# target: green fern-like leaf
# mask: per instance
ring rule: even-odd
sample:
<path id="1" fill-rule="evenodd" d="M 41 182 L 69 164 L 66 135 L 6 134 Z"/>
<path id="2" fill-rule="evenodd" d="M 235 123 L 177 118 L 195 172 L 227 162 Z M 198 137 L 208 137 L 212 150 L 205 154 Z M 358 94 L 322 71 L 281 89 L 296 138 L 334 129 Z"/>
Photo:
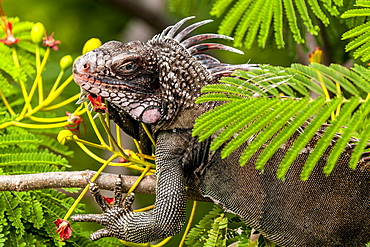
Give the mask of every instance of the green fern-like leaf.
<path id="1" fill-rule="evenodd" d="M 43 164 L 58 165 L 62 166 L 69 167 L 68 163 L 66 159 L 62 157 L 49 152 L 45 149 L 44 151 L 38 152 L 23 152 L 18 154 L 10 153 L 4 154 L 0 156 L 0 165 L 3 166 L 26 165 L 24 164 Z"/>
<path id="2" fill-rule="evenodd" d="M 336 7 L 343 5 L 341 1 L 305 0 L 257 0 L 253 1 L 249 0 L 229 1 L 220 0 L 215 2 L 210 14 L 219 17 L 225 15 L 219 27 L 219 32 L 226 35 L 231 35 L 234 31 L 235 43 L 236 47 L 244 45 L 248 48 L 250 48 L 258 36 L 258 46 L 264 47 L 267 41 L 272 26 L 277 47 L 284 47 L 283 31 L 284 27 L 284 18 L 288 20 L 289 29 L 294 39 L 298 43 L 305 43 L 301 33 L 305 32 L 298 24 L 300 18 L 306 30 L 316 36 L 321 28 L 312 21 L 312 16 L 314 16 L 322 22 L 326 26 L 330 24 L 326 11 L 331 15 L 337 16 L 339 12 Z M 226 14 L 224 14 L 232 3 L 233 1 L 233 5 Z"/>
<path id="3" fill-rule="evenodd" d="M 217 218 L 220 222 L 220 220 L 219 216 L 223 214 L 223 209 L 219 206 L 215 205 L 211 211 L 206 215 L 202 218 L 196 226 L 191 229 L 187 236 L 186 240 L 186 244 L 189 246 L 199 247 L 200 246 L 205 246 L 207 243 L 208 239 L 210 244 L 212 242 L 215 243 L 217 242 L 217 234 L 218 224 L 214 225 L 214 223 Z M 226 222 L 223 222 L 223 226 L 224 224 Z M 218 245 L 214 245 L 212 246 L 216 246 Z"/>
<path id="4" fill-rule="evenodd" d="M 221 157 L 225 158 L 246 143 L 248 143 L 239 160 L 240 164 L 244 165 L 254 156 L 253 161 L 258 169 L 262 169 L 271 157 L 289 140 L 290 145 L 278 169 L 278 177 L 284 179 L 286 173 L 292 163 L 305 147 L 311 148 L 310 153 L 302 170 L 301 179 L 306 180 L 324 153 L 329 151 L 329 157 L 324 169 L 325 174 L 330 174 L 349 141 L 355 146 L 350 165 L 353 169 L 364 151 L 370 136 L 360 125 L 366 118 L 369 112 L 368 108 L 370 79 L 370 70 L 357 64 L 351 69 L 335 64 L 328 66 L 313 64 L 306 66 L 294 63 L 290 68 L 285 68 L 270 66 L 261 66 L 261 70 L 241 71 L 234 73 L 238 77 L 222 78 L 219 83 L 206 88 L 205 92 L 221 94 L 225 97 L 232 99 L 201 116 L 196 120 L 193 133 L 201 141 L 213 136 L 210 149 L 214 151 L 222 147 Z M 321 127 L 329 122 L 331 123 L 325 129 L 324 134 L 317 134 Z M 314 100 L 310 98 L 310 89 L 320 96 Z M 318 139 L 318 143 L 313 147 L 309 147 L 314 137 Z M 346 129 L 341 127 L 349 123 L 352 128 Z M 339 134 L 344 138 L 337 141 Z M 331 98 L 328 92 L 336 96 Z M 352 138 L 356 134 L 360 139 Z"/>
<path id="5" fill-rule="evenodd" d="M 317 163 L 320 158 L 323 154 L 328 146 L 333 142 L 334 137 L 344 122 L 359 104 L 359 100 L 356 98 L 351 98 L 349 102 L 345 104 L 341 111 L 341 113 L 331 125 L 327 129 L 316 145 L 313 151 L 309 156 L 303 169 L 301 176 L 302 180 L 307 180 L 313 169 Z M 326 170 L 324 170 L 328 175 L 332 169 L 328 170 L 326 166 Z M 334 106 L 336 104 L 333 104 L 333 108 Z M 326 114 L 322 114 L 323 116 Z"/>
<path id="6" fill-rule="evenodd" d="M 61 155 L 69 157 L 73 157 L 73 151 L 69 150 L 68 146 L 63 145 L 59 143 L 56 139 L 57 138 L 52 138 L 48 136 L 39 134 L 34 135 L 36 136 L 38 140 L 42 140 L 42 146 L 46 147 L 55 152 Z"/>
<path id="7" fill-rule="evenodd" d="M 21 135 L 17 134 L 1 135 L 0 138 L 0 148 L 5 148 L 10 146 L 11 145 L 16 145 L 21 147 L 30 148 L 36 148 L 41 142 L 41 140 L 37 139 L 33 134 L 29 133 Z"/>
<path id="8" fill-rule="evenodd" d="M 3 191 L 1 192 L 1 197 L 3 197 L 3 202 L 5 206 L 6 210 L 7 220 L 8 218 L 9 223 L 15 230 L 19 236 L 21 236 L 25 233 L 24 226 L 22 223 L 21 219 L 23 218 L 22 211 L 21 207 L 17 207 L 19 203 L 19 202 L 16 197 L 14 197 L 12 193 L 7 191 Z"/>
<path id="9" fill-rule="evenodd" d="M 354 54 L 354 58 L 360 58 L 364 62 L 370 59 L 370 49 L 369 45 L 370 37 L 370 22 L 366 22 L 350 30 L 343 34 L 342 39 L 347 39 L 356 38 L 349 42 L 346 46 L 346 51 L 355 50 Z M 341 16 L 343 18 L 347 18 L 370 17 L 370 12 L 369 5 L 368 1 L 356 1 L 355 6 L 362 8 L 348 10 L 344 12 Z"/>

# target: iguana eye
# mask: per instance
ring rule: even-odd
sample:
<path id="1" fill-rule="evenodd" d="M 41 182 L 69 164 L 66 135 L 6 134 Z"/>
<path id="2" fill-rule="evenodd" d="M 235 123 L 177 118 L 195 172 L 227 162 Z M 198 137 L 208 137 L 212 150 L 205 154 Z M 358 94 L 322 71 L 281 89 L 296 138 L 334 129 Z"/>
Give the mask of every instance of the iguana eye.
<path id="1" fill-rule="evenodd" d="M 129 74 L 135 71 L 137 68 L 138 67 L 137 64 L 132 61 L 127 61 L 129 62 L 126 62 L 116 68 L 116 73 L 121 74 Z"/>

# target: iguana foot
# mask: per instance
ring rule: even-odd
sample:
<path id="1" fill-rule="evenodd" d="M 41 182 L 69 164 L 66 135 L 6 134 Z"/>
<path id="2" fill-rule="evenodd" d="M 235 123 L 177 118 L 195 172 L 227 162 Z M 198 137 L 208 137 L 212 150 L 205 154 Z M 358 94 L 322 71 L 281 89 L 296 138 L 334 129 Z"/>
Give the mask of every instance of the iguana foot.
<path id="1" fill-rule="evenodd" d="M 102 196 L 98 187 L 95 183 L 90 183 L 90 191 L 98 205 L 99 205 L 103 212 L 102 214 L 85 214 L 75 215 L 71 216 L 71 220 L 77 222 L 96 222 L 106 227 L 95 232 L 90 235 L 90 239 L 94 241 L 104 237 L 111 237 L 122 238 L 122 236 L 126 231 L 125 222 L 128 222 L 133 216 L 133 212 L 131 206 L 134 200 L 134 194 L 132 193 L 126 197 L 123 197 L 122 190 L 122 181 L 120 175 L 116 182 L 116 185 L 114 191 L 114 201 L 110 203 Z"/>

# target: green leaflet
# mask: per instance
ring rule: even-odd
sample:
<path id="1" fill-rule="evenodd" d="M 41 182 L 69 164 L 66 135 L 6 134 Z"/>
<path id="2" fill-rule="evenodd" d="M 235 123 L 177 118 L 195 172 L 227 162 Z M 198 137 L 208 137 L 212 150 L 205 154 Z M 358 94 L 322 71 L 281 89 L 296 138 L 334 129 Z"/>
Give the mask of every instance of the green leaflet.
<path id="1" fill-rule="evenodd" d="M 227 226 L 227 218 L 225 214 L 220 206 L 215 205 L 211 211 L 199 221 L 197 225 L 193 228 L 192 228 L 187 236 L 186 243 L 189 246 L 199 247 L 202 246 L 226 246 L 226 244 L 221 244 L 226 241 L 225 236 L 219 236 L 224 234 Z"/>
<path id="2" fill-rule="evenodd" d="M 238 95 L 246 97 L 248 96 L 252 96 L 252 93 L 249 91 L 232 85 L 222 84 L 221 85 L 217 84 L 210 84 L 212 85 L 208 85 L 202 88 L 202 93 L 213 92 L 229 93 Z M 227 83 L 227 80 L 223 81 L 221 82 Z"/>
<path id="3" fill-rule="evenodd" d="M 68 164 L 67 160 L 63 157 L 51 153 L 46 149 L 43 151 L 28 152 L 24 152 L 17 154 L 10 153 L 4 154 L 3 153 L 0 157 L 0 166 L 12 166 L 16 165 L 35 164 L 56 165 L 70 167 Z"/>
<path id="4" fill-rule="evenodd" d="M 312 116 L 316 113 L 316 111 L 322 107 L 325 102 L 323 97 L 309 103 L 302 107 L 302 108 L 292 120 L 288 122 L 288 123 L 277 135 L 269 144 L 269 148 L 264 149 L 258 158 L 256 166 L 260 170 L 271 157 L 287 140 L 290 137 Z M 281 179 L 284 177 L 286 169 L 280 171 L 277 176 Z"/>
<path id="5" fill-rule="evenodd" d="M 221 93 L 211 93 L 213 94 L 208 94 L 202 95 L 199 97 L 197 99 L 195 103 L 202 103 L 212 101 L 228 101 L 232 100 L 228 95 Z"/>
<path id="6" fill-rule="evenodd" d="M 346 78 L 349 79 L 351 84 L 355 85 L 357 90 L 361 90 L 360 89 L 366 93 L 366 94 L 370 93 L 370 86 L 368 82 L 366 81 L 369 81 L 370 77 L 365 77 L 366 73 L 367 71 L 368 73 L 368 69 L 356 64 L 355 63 L 354 68 L 348 69 L 340 65 L 336 64 L 332 64 L 329 66 Z M 361 96 L 361 91 L 360 94 Z"/>
<path id="7" fill-rule="evenodd" d="M 249 6 L 251 4 L 252 0 L 238 0 L 226 15 L 222 21 L 219 27 L 219 33 L 227 35 L 231 35 L 231 34 L 233 30 L 237 25 L 239 20 L 244 14 L 245 17 L 245 11 Z"/>
<path id="8" fill-rule="evenodd" d="M 335 144 L 334 148 L 329 157 L 327 164 L 324 168 L 324 172 L 329 175 L 331 171 L 332 171 L 339 157 L 340 156 L 347 145 L 350 139 L 357 130 L 358 128 L 364 121 L 370 112 L 370 101 L 366 101 L 368 102 L 363 103 L 359 108 L 353 115 L 352 119 L 351 120 L 348 124 L 349 127 L 344 129 L 343 133 L 339 139 Z M 360 140 L 368 140 L 368 138 L 364 137 Z M 354 157 L 355 153 L 353 153 L 351 157 L 352 158 Z M 351 163 L 350 167 L 355 168 Z M 361 157 L 359 155 L 357 159 Z"/>
<path id="9" fill-rule="evenodd" d="M 314 35 L 318 35 L 319 27 L 313 24 L 313 16 L 324 23 L 324 25 L 329 25 L 329 20 L 324 11 L 328 11 L 331 15 L 336 16 L 339 14 L 337 7 L 342 5 L 342 1 L 327 1 L 323 0 L 319 1 L 315 0 L 258 0 L 253 1 L 249 0 L 238 0 L 231 1 L 221 0 L 215 2 L 210 13 L 215 16 L 219 17 L 224 16 L 219 28 L 220 34 L 231 35 L 234 31 L 235 46 L 241 46 L 242 44 L 249 49 L 257 38 L 259 47 L 265 47 L 270 32 L 274 33 L 276 45 L 281 49 L 285 44 L 283 34 L 284 26 L 283 21 L 284 17 L 288 20 L 289 32 L 297 43 L 304 43 L 304 39 L 301 34 L 307 30 Z M 303 25 L 299 27 L 298 22 L 299 18 L 303 21 Z M 231 4 L 233 4 L 226 14 L 224 13 Z"/>
<path id="10" fill-rule="evenodd" d="M 69 150 L 68 146 L 63 145 L 59 143 L 56 139 L 57 138 L 52 138 L 48 136 L 39 134 L 34 135 L 36 136 L 38 140 L 42 140 L 42 141 L 41 145 L 48 148 L 61 155 L 69 157 L 73 157 L 73 151 Z"/>
<path id="11" fill-rule="evenodd" d="M 240 164 L 244 164 L 248 162 L 248 161 L 252 156 L 255 152 L 251 152 L 252 150 L 256 150 L 266 143 L 275 135 L 276 131 L 284 127 L 291 118 L 292 120 L 301 109 L 305 108 L 308 103 L 307 99 L 297 101 L 293 100 L 287 100 L 282 111 L 280 111 L 275 119 L 267 125 L 262 128 L 267 128 L 262 137 L 259 133 L 252 141 L 250 144 L 244 151 L 240 158 Z M 262 169 L 264 164 L 258 163 L 256 165 L 257 169 Z M 286 136 L 287 139 L 290 136 Z M 262 155 L 259 157 L 263 157 Z M 260 130 L 263 131 L 263 129 Z"/>
<path id="12" fill-rule="evenodd" d="M 264 48 L 266 43 L 269 36 L 269 35 L 271 24 L 273 17 L 274 4 L 274 0 L 268 0 L 266 4 L 264 5 L 260 14 L 261 17 L 262 15 L 261 21 L 261 25 L 260 27 L 261 29 L 258 36 L 258 45 L 263 48 Z M 246 46 L 248 46 L 252 44 L 246 43 Z M 253 40 L 249 42 L 253 44 Z M 262 18 L 265 16 L 267 18 Z"/>
<path id="13" fill-rule="evenodd" d="M 357 64 L 351 69 L 335 64 L 328 66 L 313 63 L 308 66 L 294 64 L 289 68 L 285 68 L 270 66 L 261 66 L 261 70 L 241 71 L 234 72 L 236 77 L 222 78 L 219 84 L 215 84 L 205 90 L 212 93 L 216 92 L 224 97 L 238 96 L 239 97 L 222 104 L 198 118 L 194 127 L 193 135 L 198 136 L 200 141 L 214 135 L 210 148 L 214 151 L 224 146 L 220 153 L 224 159 L 248 140 L 248 146 L 240 157 L 240 164 L 244 165 L 260 149 L 255 167 L 261 169 L 277 150 L 293 135 L 299 133 L 298 137 L 285 155 L 277 172 L 278 177 L 283 179 L 291 164 L 303 149 L 322 126 L 332 120 L 330 127 L 326 127 L 326 131 L 319 140 L 318 144 L 313 148 L 301 174 L 303 180 L 307 179 L 323 152 L 332 146 L 331 153 L 324 171 L 327 175 L 332 171 L 340 155 L 346 147 L 346 143 L 350 140 L 357 142 L 354 153 L 352 155 L 351 168 L 356 165 L 370 136 L 365 130 L 367 126 L 361 127 L 361 123 L 367 119 L 370 93 L 370 70 Z M 310 99 L 309 90 L 313 90 L 320 95 L 325 96 L 314 100 Z M 333 142 L 339 132 L 343 132 L 342 137 L 337 143 Z M 331 91 L 335 97 L 329 98 L 325 90 Z M 354 139 L 350 136 L 358 133 L 361 140 Z M 341 127 L 348 124 L 352 127 L 347 130 Z M 239 90 L 231 90 L 233 85 Z M 308 121 L 307 127 L 301 128 Z M 227 91 L 222 93 L 222 88 Z M 300 99 L 297 95 L 301 95 Z"/>
<path id="14" fill-rule="evenodd" d="M 270 102 L 266 102 L 267 104 L 270 103 L 271 107 L 267 109 L 259 107 L 256 109 L 257 115 L 253 121 L 251 125 L 249 125 L 243 130 L 233 139 L 229 142 L 227 144 L 223 149 L 221 153 L 221 158 L 225 158 L 250 138 L 256 133 L 262 129 L 278 116 L 280 114 L 284 114 L 284 112 L 287 108 L 290 103 L 289 101 L 277 101 L 271 99 Z"/>
<path id="15" fill-rule="evenodd" d="M 357 88 L 353 85 L 353 83 L 348 80 L 343 76 L 341 72 L 326 66 L 325 66 L 321 64 L 313 63 L 309 66 L 312 68 L 320 71 L 322 75 L 334 82 L 339 83 L 342 88 L 352 95 L 360 95 L 360 93 Z"/>
<path id="16" fill-rule="evenodd" d="M 235 121 L 228 126 L 226 126 L 224 130 L 214 139 L 211 145 L 211 150 L 215 150 L 239 131 L 245 128 L 247 125 L 261 114 L 263 114 L 265 110 L 276 105 L 277 101 L 273 101 L 269 102 L 265 100 L 261 100 L 261 102 L 245 102 L 248 104 L 244 104 L 238 103 L 243 106 L 246 110 L 242 112 L 242 114 L 235 115 Z M 217 131 L 219 129 L 218 127 L 213 131 Z"/>
<path id="17" fill-rule="evenodd" d="M 216 0 L 214 4 L 213 3 L 212 11 L 211 9 L 210 14 L 215 16 L 220 17 L 231 3 L 234 1 L 232 0 Z"/>
<path id="18" fill-rule="evenodd" d="M 35 147 L 42 142 L 38 139 L 33 134 L 29 133 L 26 134 L 6 134 L 0 135 L 0 148 L 5 148 L 10 146 L 11 145 L 16 145 L 20 147 L 30 148 Z M 36 145 L 31 145 L 34 144 Z"/>
<path id="19" fill-rule="evenodd" d="M 10 224 L 14 228 L 17 233 L 17 234 L 22 235 L 25 233 L 24 226 L 21 221 L 22 217 L 23 219 L 22 211 L 21 207 L 17 207 L 19 203 L 19 202 L 16 197 L 14 197 L 12 193 L 7 191 L 2 191 L 0 194 L 3 199 L 3 202 L 5 206 L 5 213 Z"/>
<path id="20" fill-rule="evenodd" d="M 350 42 L 346 46 L 346 52 L 353 50 L 355 50 L 354 55 L 353 53 L 354 58 L 360 58 L 364 62 L 370 59 L 370 48 L 369 43 L 370 37 L 369 33 L 370 27 L 370 22 L 366 22 L 357 26 L 343 34 L 342 39 L 356 38 Z M 366 17 L 370 16 L 369 2 L 365 1 L 356 1 L 355 7 L 363 7 L 361 8 L 348 10 L 344 12 L 341 16 L 341 18 L 353 18 Z"/>
<path id="21" fill-rule="evenodd" d="M 340 114 L 332 124 L 327 129 L 315 146 L 313 152 L 309 156 L 303 168 L 301 176 L 301 180 L 307 180 L 312 171 L 317 163 L 324 153 L 327 148 L 331 145 L 334 137 L 341 127 L 344 122 L 352 112 L 357 107 L 359 103 L 359 99 L 354 97 L 350 99 L 348 103 L 344 104 L 341 110 Z M 332 169 L 330 166 L 326 166 L 324 170 L 325 173 L 329 174 Z"/>
<path id="22" fill-rule="evenodd" d="M 304 132 L 304 135 L 302 134 L 295 140 L 292 147 L 288 150 L 280 164 L 278 172 L 278 177 L 282 177 L 286 172 L 292 163 L 301 151 L 303 149 L 316 133 L 317 131 L 328 118 L 331 114 L 341 102 L 341 99 L 335 99 L 324 107 L 320 109 L 317 113 L 316 117 L 311 120 L 310 123 Z M 307 171 L 310 167 L 302 170 L 302 179 L 307 177 Z"/>
<path id="23" fill-rule="evenodd" d="M 293 5 L 292 0 L 282 0 L 286 15 L 289 25 L 291 33 L 292 32 L 294 40 L 299 44 L 299 43 L 303 43 L 304 41 L 301 36 L 300 32 L 298 28 L 296 14 L 294 10 L 294 6 Z"/>

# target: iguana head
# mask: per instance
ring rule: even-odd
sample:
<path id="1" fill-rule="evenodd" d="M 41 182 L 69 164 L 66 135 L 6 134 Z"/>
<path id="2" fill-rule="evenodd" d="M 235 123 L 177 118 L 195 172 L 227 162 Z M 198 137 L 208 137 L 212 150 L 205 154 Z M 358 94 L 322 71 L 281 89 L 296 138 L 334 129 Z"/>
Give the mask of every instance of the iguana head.
<path id="1" fill-rule="evenodd" d="M 231 37 L 215 34 L 204 34 L 186 38 L 189 33 L 198 27 L 212 21 L 207 20 L 191 25 L 181 31 L 178 30 L 185 22 L 194 17 L 189 17 L 182 20 L 173 26 L 168 27 L 164 31 L 145 43 L 136 41 L 127 43 L 112 41 L 106 43 L 99 48 L 85 54 L 75 62 L 73 70 L 75 82 L 80 86 L 84 94 L 99 95 L 110 103 L 114 109 L 130 114 L 135 120 L 146 123 L 154 123 L 172 118 L 180 108 L 192 107 L 196 98 L 200 95 L 201 87 L 213 81 L 216 77 L 236 69 L 244 69 L 250 65 L 233 65 L 223 64 L 211 56 L 201 53 L 211 49 L 218 49 L 241 53 L 240 51 L 222 44 L 208 43 L 198 43 L 204 40 L 213 38 L 232 39 Z"/>

